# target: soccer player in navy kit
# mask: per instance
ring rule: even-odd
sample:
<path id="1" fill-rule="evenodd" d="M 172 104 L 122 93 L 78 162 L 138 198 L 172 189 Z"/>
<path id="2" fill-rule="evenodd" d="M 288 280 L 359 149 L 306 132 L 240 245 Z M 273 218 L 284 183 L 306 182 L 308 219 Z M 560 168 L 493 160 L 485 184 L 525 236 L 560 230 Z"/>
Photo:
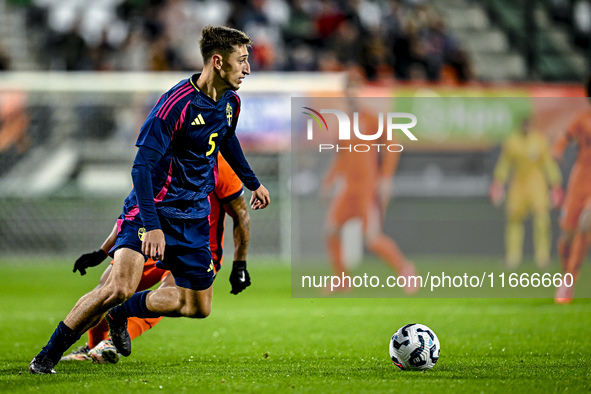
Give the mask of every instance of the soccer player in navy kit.
<path id="1" fill-rule="evenodd" d="M 31 362 L 29 368 L 32 373 L 46 374 L 55 372 L 54 368 L 65 351 L 79 339 L 81 335 L 100 321 L 106 312 L 113 342 L 121 354 L 127 357 L 131 352 L 131 344 L 126 328 L 127 316 L 154 317 L 160 316 L 204 318 L 210 314 L 214 273 L 209 245 L 209 207 L 208 196 L 214 187 L 217 174 L 215 159 L 219 150 L 252 194 L 250 202 L 252 210 L 264 209 L 270 202 L 269 192 L 258 180 L 246 161 L 235 133 L 240 107 L 240 99 L 235 92 L 250 71 L 247 48 L 251 43 L 250 38 L 242 32 L 234 29 L 208 26 L 204 29 L 200 44 L 204 62 L 203 72 L 179 83 L 161 97 L 146 119 L 137 141 L 138 150 L 132 170 L 134 188 L 125 201 L 116 243 L 111 252 L 114 258 L 112 272 L 104 286 L 83 296 L 64 320 L 60 322 L 47 344 Z M 142 275 L 144 263 L 148 257 L 159 260 L 158 267 L 172 271 L 177 288 L 165 288 L 133 294 Z M 121 307 L 113 308 L 128 299 Z"/>

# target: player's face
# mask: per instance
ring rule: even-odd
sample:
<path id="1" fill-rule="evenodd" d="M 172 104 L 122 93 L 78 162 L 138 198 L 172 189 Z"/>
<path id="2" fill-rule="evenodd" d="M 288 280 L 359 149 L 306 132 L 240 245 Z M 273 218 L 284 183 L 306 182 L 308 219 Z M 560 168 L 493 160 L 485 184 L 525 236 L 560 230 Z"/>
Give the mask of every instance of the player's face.
<path id="1" fill-rule="evenodd" d="M 248 51 L 245 45 L 235 46 L 235 50 L 226 57 L 221 68 L 220 75 L 225 82 L 229 85 L 230 89 L 234 90 L 238 90 L 245 76 L 250 74 L 250 65 L 248 62 Z"/>

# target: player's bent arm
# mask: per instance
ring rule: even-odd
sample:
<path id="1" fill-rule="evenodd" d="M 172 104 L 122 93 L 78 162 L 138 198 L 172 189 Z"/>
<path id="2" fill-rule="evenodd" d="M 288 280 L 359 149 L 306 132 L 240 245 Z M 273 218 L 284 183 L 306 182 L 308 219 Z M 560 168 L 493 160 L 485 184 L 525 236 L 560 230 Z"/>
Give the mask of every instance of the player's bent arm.
<path id="1" fill-rule="evenodd" d="M 504 184 L 508 178 L 512 167 L 511 161 L 507 154 L 508 148 L 508 143 L 507 140 L 503 146 L 499 159 L 496 164 L 493 174 L 493 181 L 489 188 L 489 198 L 494 206 L 498 207 L 502 203 L 504 196 Z"/>
<path id="2" fill-rule="evenodd" d="M 246 261 L 250 237 L 250 216 L 247 208 L 247 204 L 243 194 L 223 206 L 225 211 L 233 220 L 233 233 L 235 250 L 234 248 L 234 261 Z"/>
<path id="3" fill-rule="evenodd" d="M 381 161 L 382 165 L 380 167 L 380 178 L 385 179 L 392 179 L 398 167 L 400 161 L 401 153 L 394 153 L 382 151 L 381 154 Z"/>
<path id="4" fill-rule="evenodd" d="M 264 209 L 270 204 L 270 198 L 268 190 L 261 184 L 247 162 L 238 139 L 235 134 L 224 140 L 224 141 L 220 146 L 220 151 L 222 155 L 247 188 L 252 191 L 252 196 L 250 200 L 251 207 L 253 210 Z"/>
<path id="5" fill-rule="evenodd" d="M 117 236 L 117 223 L 115 223 L 114 227 L 113 227 L 111 232 L 102 245 L 101 248 L 105 253 L 106 255 L 112 249 L 115 244 L 115 243 Z"/>
<path id="6" fill-rule="evenodd" d="M 567 130 L 561 133 L 554 141 L 551 147 L 551 156 L 560 163 L 563 158 L 565 150 L 570 144 L 573 140 L 573 136 L 571 131 L 574 127 L 572 126 Z"/>
<path id="7" fill-rule="evenodd" d="M 401 153 L 381 152 L 381 160 L 380 173 L 377 187 L 378 195 L 382 211 L 385 212 L 392 193 L 392 181 L 399 164 Z"/>
<path id="8" fill-rule="evenodd" d="M 140 146 L 132 168 L 132 178 L 136 194 L 140 214 L 143 224 L 147 231 L 142 242 L 142 252 L 151 259 L 164 259 L 165 240 L 157 214 L 153 196 L 151 175 L 154 167 L 163 156 L 160 152 L 145 146 Z"/>
<path id="9" fill-rule="evenodd" d="M 224 140 L 220 145 L 220 151 L 222 155 L 247 188 L 252 191 L 258 189 L 261 185 L 253 171 L 250 167 L 245 157 L 238 139 L 235 134 Z"/>
<path id="10" fill-rule="evenodd" d="M 564 198 L 564 192 L 562 188 L 562 175 L 558 164 L 551 154 L 549 145 L 547 143 L 542 154 L 542 165 L 550 186 L 551 187 L 550 196 L 551 205 L 556 208 L 561 206 Z"/>
<path id="11" fill-rule="evenodd" d="M 506 143 L 502 150 L 497 162 L 493 173 L 493 177 L 494 181 L 503 184 L 506 182 L 509 177 L 512 167 L 511 160 L 507 152 Z"/>

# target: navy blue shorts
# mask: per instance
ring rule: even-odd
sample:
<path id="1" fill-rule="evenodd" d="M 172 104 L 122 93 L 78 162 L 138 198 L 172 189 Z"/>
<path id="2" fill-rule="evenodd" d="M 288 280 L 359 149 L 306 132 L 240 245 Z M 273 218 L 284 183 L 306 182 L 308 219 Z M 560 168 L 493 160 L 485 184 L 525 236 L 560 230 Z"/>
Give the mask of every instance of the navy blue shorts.
<path id="1" fill-rule="evenodd" d="M 174 277 L 177 286 L 194 290 L 203 290 L 209 288 L 212 284 L 215 276 L 209 242 L 209 235 L 210 231 L 208 218 L 188 220 L 184 219 L 172 219 L 159 216 L 162 229 L 165 235 L 165 245 L 164 261 L 157 261 L 156 266 L 161 269 L 170 270 Z M 142 254 L 146 261 L 148 258 L 141 251 L 142 242 L 145 229 L 139 220 L 131 221 L 120 218 L 118 221 L 119 229 L 114 247 L 109 251 L 112 256 L 117 249 L 127 248 Z"/>

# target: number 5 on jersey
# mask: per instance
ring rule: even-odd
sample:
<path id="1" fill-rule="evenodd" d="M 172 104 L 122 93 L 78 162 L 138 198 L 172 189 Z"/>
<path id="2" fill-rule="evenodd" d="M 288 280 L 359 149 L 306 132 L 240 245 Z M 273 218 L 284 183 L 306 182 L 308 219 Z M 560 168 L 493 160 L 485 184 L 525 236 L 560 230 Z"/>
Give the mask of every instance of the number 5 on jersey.
<path id="1" fill-rule="evenodd" d="M 212 154 L 215 150 L 216 144 L 214 140 L 213 139 L 218 136 L 218 133 L 212 133 L 209 138 L 209 144 L 210 148 L 206 154 L 206 156 L 208 156 Z"/>

